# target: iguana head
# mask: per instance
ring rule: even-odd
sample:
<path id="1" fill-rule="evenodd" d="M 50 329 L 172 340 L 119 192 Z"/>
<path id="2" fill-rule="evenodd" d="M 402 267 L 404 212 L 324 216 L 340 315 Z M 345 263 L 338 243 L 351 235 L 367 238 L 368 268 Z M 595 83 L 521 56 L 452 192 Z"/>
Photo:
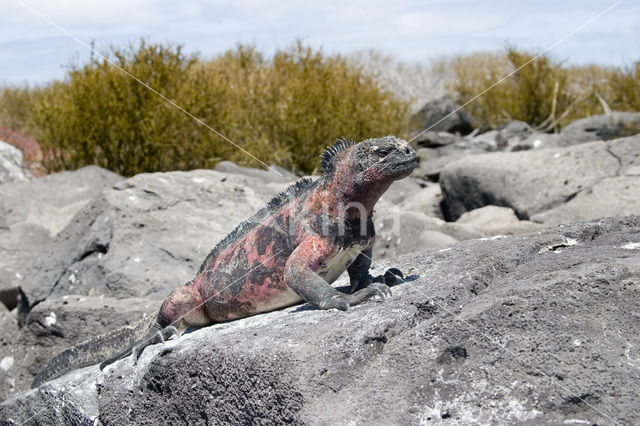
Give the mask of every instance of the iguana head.
<path id="1" fill-rule="evenodd" d="M 326 150 L 322 159 L 323 172 L 349 201 L 359 201 L 365 203 L 372 208 L 376 201 L 386 190 L 392 182 L 409 176 L 416 166 L 418 162 L 416 153 L 407 142 L 393 136 L 387 136 L 380 138 L 366 140 L 356 144 L 347 140 L 339 140 L 331 147 Z"/>
<path id="2" fill-rule="evenodd" d="M 351 155 L 356 164 L 359 175 L 357 180 L 365 182 L 370 181 L 392 181 L 401 179 L 410 175 L 417 165 L 418 162 L 416 153 L 412 147 L 405 141 L 392 136 L 387 136 L 382 138 L 366 140 L 356 145 Z"/>

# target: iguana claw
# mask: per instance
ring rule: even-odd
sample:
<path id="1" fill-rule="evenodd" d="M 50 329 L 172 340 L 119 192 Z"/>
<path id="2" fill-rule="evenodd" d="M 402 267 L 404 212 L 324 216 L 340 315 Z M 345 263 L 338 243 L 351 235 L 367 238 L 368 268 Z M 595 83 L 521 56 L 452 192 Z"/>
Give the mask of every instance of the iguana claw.
<path id="1" fill-rule="evenodd" d="M 135 366 L 144 349 L 148 346 L 159 343 L 163 343 L 164 341 L 169 340 L 173 335 L 180 336 L 180 334 L 176 327 L 170 325 L 157 331 L 149 338 L 144 339 L 138 342 L 132 347 L 131 352 L 133 356 Z"/>

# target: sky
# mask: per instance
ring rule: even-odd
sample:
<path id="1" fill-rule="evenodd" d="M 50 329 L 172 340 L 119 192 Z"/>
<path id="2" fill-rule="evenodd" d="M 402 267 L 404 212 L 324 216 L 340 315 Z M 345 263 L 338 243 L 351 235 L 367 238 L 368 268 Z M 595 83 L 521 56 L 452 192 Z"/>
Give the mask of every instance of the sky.
<path id="1" fill-rule="evenodd" d="M 122 47 L 143 37 L 152 42 L 182 44 L 186 51 L 210 57 L 235 47 L 238 42 L 253 44 L 266 55 L 290 46 L 298 39 L 327 53 L 346 53 L 373 48 L 406 62 L 426 63 L 440 56 L 502 49 L 508 44 L 519 48 L 543 50 L 552 46 L 550 55 L 569 64 L 596 64 L 627 67 L 640 58 L 640 0 L 545 0 L 533 1 L 501 0 L 429 0 L 353 1 L 231 0 L 209 1 L 187 0 L 117 0 L 103 1 L 81 0 L 0 0 L 0 84 L 41 84 L 64 77 L 70 63 L 86 63 L 91 53 L 85 46 L 94 41 L 97 50 L 104 51 L 110 46 Z M 608 8 L 606 13 L 585 26 L 589 21 Z"/>

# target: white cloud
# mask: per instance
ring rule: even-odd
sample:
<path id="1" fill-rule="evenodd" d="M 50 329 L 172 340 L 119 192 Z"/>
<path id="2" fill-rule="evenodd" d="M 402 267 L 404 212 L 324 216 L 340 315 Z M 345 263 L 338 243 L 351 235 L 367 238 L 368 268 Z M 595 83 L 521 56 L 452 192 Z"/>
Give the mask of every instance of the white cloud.
<path id="1" fill-rule="evenodd" d="M 61 70 L 54 77 L 62 76 L 61 66 L 74 54 L 82 59 L 88 57 L 86 49 L 71 40 L 62 41 L 65 35 L 19 4 L 24 3 L 85 42 L 95 39 L 102 49 L 111 44 L 120 45 L 144 36 L 156 41 L 181 43 L 190 51 L 200 51 L 206 56 L 234 47 L 236 42 L 254 43 L 268 53 L 279 47 L 288 46 L 298 37 L 315 46 L 323 46 L 326 50 L 346 52 L 359 49 L 376 48 L 406 60 L 420 61 L 439 54 L 502 48 L 509 41 L 526 48 L 545 48 L 613 3 L 613 0 L 584 1 L 572 0 L 561 1 L 551 0 L 517 2 L 502 0 L 482 1 L 460 0 L 402 1 L 328 0 L 317 2 L 251 0 L 247 1 L 143 0 L 81 1 L 77 0 L 5 0 L 0 18 L 0 61 L 15 61 L 0 72 L 0 80 L 13 81 L 26 75 L 40 74 L 43 79 L 52 78 L 51 69 Z M 617 63 L 640 58 L 640 6 L 637 2 L 625 1 L 553 51 L 557 56 L 573 62 L 603 61 Z M 40 56 L 34 58 L 36 46 Z"/>

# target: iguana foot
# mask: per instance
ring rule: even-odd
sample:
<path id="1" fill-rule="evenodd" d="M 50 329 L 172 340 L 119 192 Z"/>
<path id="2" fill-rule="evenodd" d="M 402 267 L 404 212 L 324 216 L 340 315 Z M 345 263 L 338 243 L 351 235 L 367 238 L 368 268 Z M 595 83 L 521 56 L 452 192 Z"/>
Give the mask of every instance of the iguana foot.
<path id="1" fill-rule="evenodd" d="M 135 344 L 134 345 L 131 350 L 131 354 L 133 355 L 134 365 L 137 364 L 137 361 L 146 347 L 155 344 L 162 343 L 169 339 L 176 334 L 179 338 L 180 334 L 176 327 L 170 325 L 162 329 L 154 331 L 156 332 L 151 336 L 143 339 Z"/>
<path id="2" fill-rule="evenodd" d="M 399 269 L 395 268 L 390 268 L 383 274 L 385 275 L 380 275 L 372 279 L 375 282 L 379 282 L 391 286 L 396 285 L 403 282 L 404 274 Z"/>
<path id="3" fill-rule="evenodd" d="M 325 302 L 319 305 L 318 308 L 323 309 L 329 309 L 334 308 L 345 311 L 351 306 L 361 303 L 372 297 L 377 296 L 384 300 L 392 295 L 391 290 L 387 285 L 381 283 L 373 282 L 366 287 L 351 294 L 339 293 L 334 295 Z"/>
<path id="4" fill-rule="evenodd" d="M 383 275 L 379 275 L 375 277 L 368 275 L 367 279 L 363 282 L 361 282 L 353 279 L 350 287 L 348 291 L 350 294 L 354 294 L 359 288 L 362 289 L 369 287 L 373 283 L 379 283 L 384 284 L 388 286 L 393 286 L 403 282 L 404 275 L 399 269 L 395 268 L 389 268 Z"/>

